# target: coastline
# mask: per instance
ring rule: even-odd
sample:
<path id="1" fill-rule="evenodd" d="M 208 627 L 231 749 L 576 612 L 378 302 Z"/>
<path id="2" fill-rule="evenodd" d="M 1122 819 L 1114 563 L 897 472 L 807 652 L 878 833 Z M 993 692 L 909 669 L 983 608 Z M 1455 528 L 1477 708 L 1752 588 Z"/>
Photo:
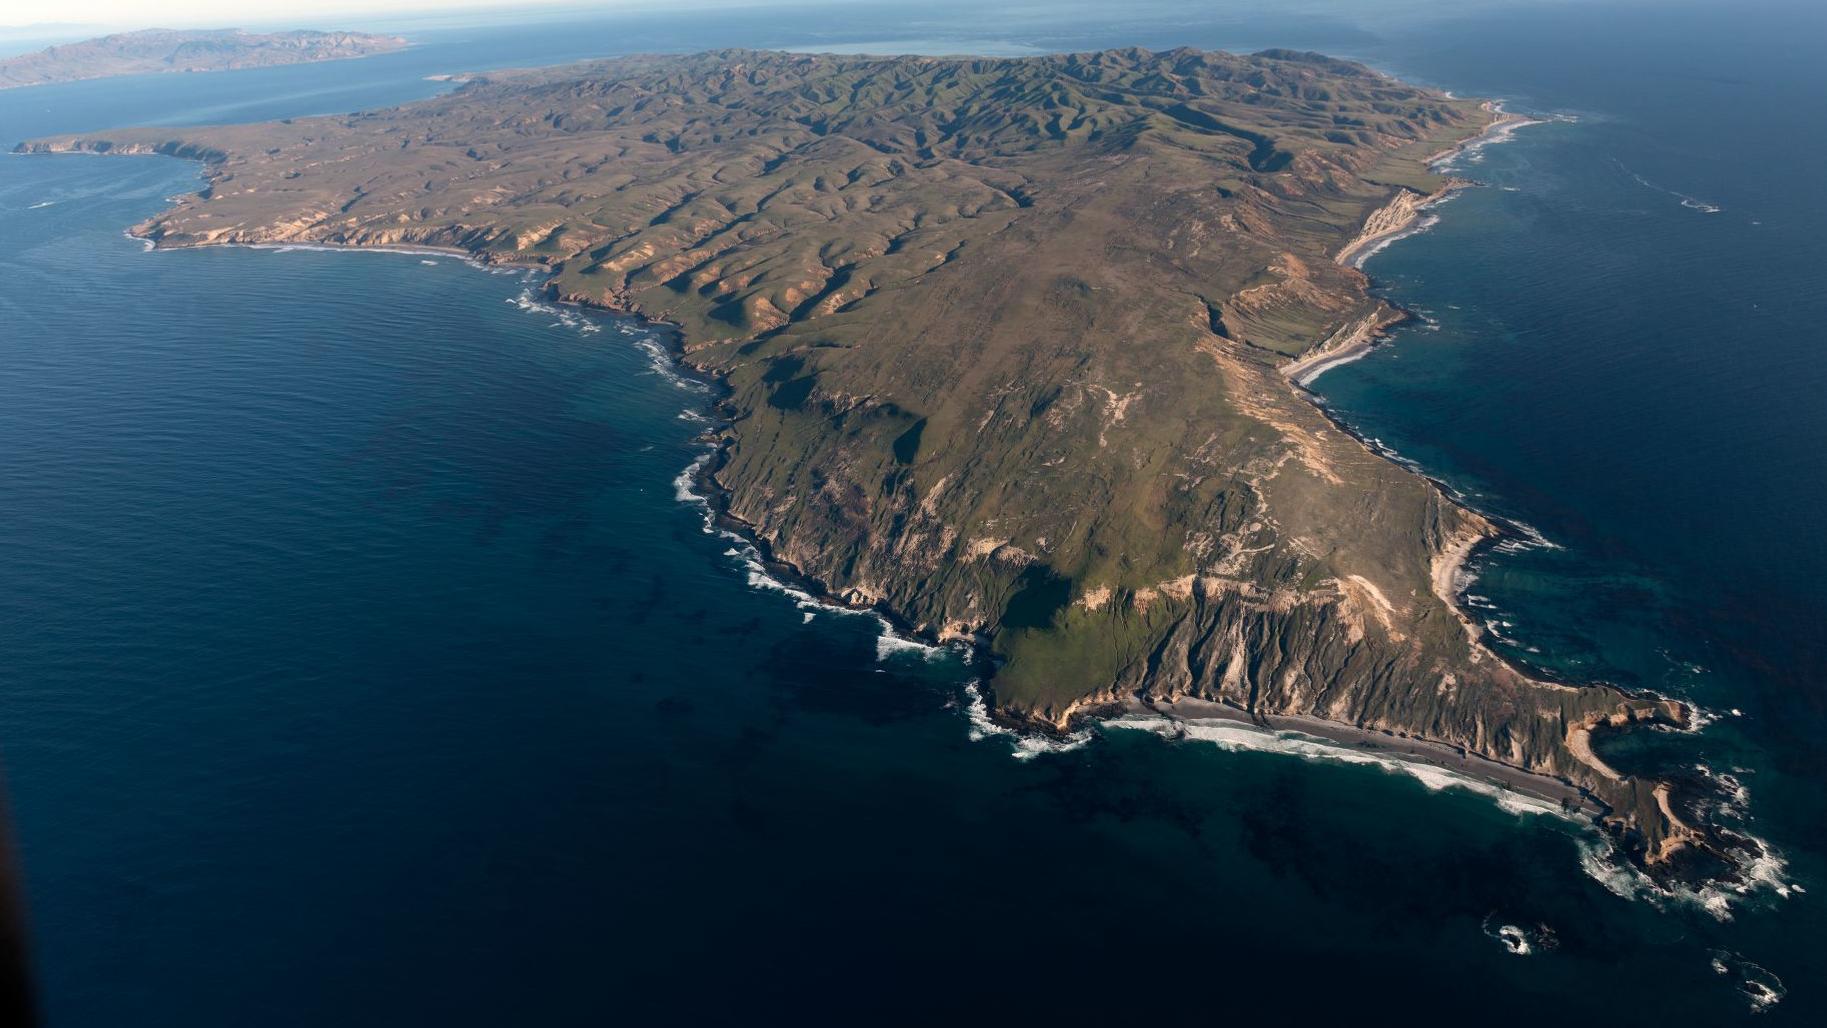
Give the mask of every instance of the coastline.
<path id="1" fill-rule="evenodd" d="M 1393 771 L 1407 770 L 1399 765 L 1415 765 L 1449 772 L 1450 780 L 1428 783 L 1433 787 L 1485 785 L 1497 791 L 1492 797 L 1508 809 L 1506 794 L 1549 806 L 1537 810 L 1595 822 L 1612 809 L 1582 788 L 1558 778 L 1532 772 L 1443 743 L 1391 731 L 1358 727 L 1307 715 L 1260 715 L 1224 703 L 1188 698 L 1162 702 L 1134 700 L 1124 704 L 1124 717 L 1157 717 L 1187 729 L 1220 724 L 1241 726 L 1264 735 L 1263 745 L 1251 748 L 1274 749 L 1273 741 L 1293 735 L 1340 750 L 1336 757 L 1354 763 L 1378 763 Z M 1321 760 L 1324 753 L 1310 753 Z"/>
<path id="2" fill-rule="evenodd" d="M 527 271 L 550 272 L 550 268 L 542 263 L 527 261 L 494 261 L 482 254 L 456 247 L 433 244 L 366 245 L 311 241 L 299 242 L 248 242 L 230 241 L 175 245 L 162 243 L 129 229 L 124 235 L 146 244 L 148 252 L 171 252 L 212 248 L 235 248 L 278 252 L 285 251 L 299 251 L 373 253 L 428 257 L 449 257 L 485 271 Z M 633 312 L 609 311 L 618 314 L 629 314 Z"/>
<path id="3" fill-rule="evenodd" d="M 1431 577 L 1433 589 L 1482 647 L 1485 632 L 1463 607 L 1462 598 L 1471 583 L 1465 569 L 1475 555 L 1509 538 L 1527 538 L 1527 534 L 1475 508 L 1455 489 L 1412 463 L 1399 461 L 1342 422 L 1310 388 L 1326 371 L 1363 358 L 1386 338 L 1389 329 L 1415 318 L 1411 312 L 1379 299 L 1376 309 L 1362 319 L 1347 323 L 1312 350 L 1279 366 L 1281 375 L 1340 430 L 1377 457 L 1392 461 L 1427 481 L 1445 500 L 1479 519 L 1485 531 L 1448 541 L 1435 556 Z M 1478 182 L 1449 176 L 1444 186 L 1429 195 L 1401 187 L 1390 201 L 1367 216 L 1362 230 L 1335 255 L 1336 263 L 1362 271 L 1362 265 L 1387 245 L 1416 233 L 1425 212 Z M 1495 116 L 1478 134 L 1428 156 L 1424 163 L 1435 168 L 1461 154 L 1511 139 L 1518 128 L 1543 122 L 1503 111 L 1501 101 L 1488 101 L 1482 106 Z"/>
<path id="4" fill-rule="evenodd" d="M 1310 386 L 1327 371 L 1362 358 L 1385 340 L 1389 329 L 1415 317 L 1411 312 L 1380 299 L 1372 313 L 1342 326 L 1318 346 L 1278 367 L 1282 377 L 1336 427 L 1375 456 L 1396 463 L 1429 483 L 1445 501 L 1472 516 L 1477 529 L 1441 542 L 1431 569 L 1432 588 L 1463 626 L 1474 646 L 1531 680 L 1558 687 L 1572 686 L 1515 664 L 1490 646 L 1490 634 L 1464 607 L 1463 599 L 1473 580 L 1468 567 L 1477 556 L 1506 541 L 1532 539 L 1532 532 L 1479 510 L 1449 484 L 1367 440 L 1331 412 Z M 1182 700 L 1176 703 L 1145 705 L 1152 714 L 1190 725 L 1203 719 L 1242 720 L 1267 730 L 1297 732 L 1350 748 L 1365 746 L 1384 748 L 1378 759 L 1436 767 L 1496 782 L 1500 787 L 1558 803 L 1565 798 L 1602 828 L 1613 808 L 1573 784 L 1493 758 L 1469 754 L 1475 765 L 1465 766 L 1467 755 L 1457 747 L 1420 737 L 1402 736 L 1307 715 L 1264 715 L 1206 701 Z M 1426 212 L 1479 182 L 1450 175 L 1441 188 L 1428 195 L 1404 187 L 1367 217 L 1362 228 L 1335 256 L 1335 262 L 1362 272 L 1363 263 L 1390 244 L 1429 228 Z M 1479 133 L 1426 157 L 1425 163 L 1436 170 L 1460 155 L 1511 140 L 1518 129 L 1544 121 L 1502 111 L 1501 102 L 1489 100 L 1484 106 L 1494 117 Z M 1665 864 L 1670 856 L 1701 838 L 1669 808 L 1666 785 L 1659 786 L 1658 805 L 1672 831 L 1654 851 L 1643 854 L 1643 869 Z M 1572 727 L 1567 738 L 1577 760 L 1608 781 L 1621 779 L 1586 743 L 1599 724 Z M 1675 727 L 1684 729 L 1693 722 L 1692 706 L 1651 692 L 1635 693 L 1620 689 L 1621 694 L 1668 703 L 1676 714 Z"/>
<path id="5" fill-rule="evenodd" d="M 1489 100 L 1480 106 L 1493 115 L 1493 120 L 1477 135 L 1431 154 L 1423 162 L 1431 168 L 1436 168 L 1464 153 L 1477 151 L 1485 146 L 1505 142 L 1519 129 L 1531 125 L 1544 123 L 1548 119 L 1534 118 L 1504 110 L 1502 100 Z"/>
<path id="6" fill-rule="evenodd" d="M 1473 180 L 1450 176 L 1441 188 L 1427 195 L 1402 187 L 1386 204 L 1370 213 L 1360 231 L 1335 254 L 1335 263 L 1361 271 L 1366 262 L 1389 245 L 1420 232 L 1433 223 L 1425 220 L 1430 210 L 1441 205 L 1461 191 L 1479 185 Z M 1281 365 L 1282 374 L 1305 392 L 1324 372 L 1364 357 L 1381 342 L 1389 329 L 1413 317 L 1409 312 L 1386 304 L 1365 318 L 1345 326 L 1312 350 Z M 1435 170 L 1458 156 L 1510 140 L 1518 129 L 1545 121 L 1504 111 L 1500 101 L 1489 101 L 1483 106 L 1495 116 L 1478 134 L 1427 156 L 1422 163 Z"/>
<path id="7" fill-rule="evenodd" d="M 1449 175 L 1440 189 L 1426 195 L 1402 187 L 1389 202 L 1369 215 L 1362 230 L 1337 253 L 1336 263 L 1360 270 L 1366 261 L 1385 246 L 1411 233 L 1425 212 L 1443 203 L 1459 191 L 1478 185 L 1476 181 Z M 1501 101 L 1488 101 L 1483 105 L 1494 117 L 1478 134 L 1435 152 L 1422 160 L 1431 170 L 1440 171 L 1455 158 L 1468 153 L 1475 153 L 1488 146 L 1510 141 L 1518 129 L 1543 123 L 1547 120 L 1504 111 Z"/>
<path id="8" fill-rule="evenodd" d="M 1385 304 L 1364 318 L 1346 325 L 1308 353 L 1285 363 L 1279 369 L 1283 376 L 1304 392 L 1324 372 L 1362 358 L 1381 341 L 1388 329 L 1411 319 L 1411 314 Z"/>
<path id="9" fill-rule="evenodd" d="M 1425 211 L 1443 202 L 1457 191 L 1475 185 L 1472 181 L 1449 176 L 1444 186 L 1427 195 L 1403 187 L 1388 203 L 1374 211 L 1366 220 L 1364 228 L 1335 255 L 1335 263 L 1360 270 L 1367 259 L 1389 244 L 1412 233 Z"/>
<path id="10" fill-rule="evenodd" d="M 1364 357 L 1385 339 L 1390 328 L 1415 318 L 1411 312 L 1381 300 L 1370 315 L 1341 327 L 1313 350 L 1279 366 L 1280 373 L 1337 428 L 1380 458 L 1395 461 L 1393 455 L 1374 445 L 1335 416 L 1310 387 L 1325 372 Z M 1431 575 L 1433 589 L 1481 646 L 1485 632 L 1463 607 L 1462 598 L 1471 583 L 1465 568 L 1476 555 L 1509 538 L 1528 538 L 1528 534 L 1476 509 L 1454 488 L 1410 462 L 1395 462 L 1429 482 L 1446 500 L 1478 518 L 1486 531 L 1447 542 L 1436 555 Z M 1363 228 L 1335 257 L 1337 263 L 1362 271 L 1362 264 L 1389 244 L 1414 234 L 1425 212 L 1478 182 L 1450 176 L 1440 189 L 1426 195 L 1405 188 L 1367 217 Z M 1482 106 L 1495 117 L 1480 133 L 1428 156 L 1424 162 L 1433 169 L 1464 153 L 1511 140 L 1518 129 L 1543 121 L 1503 111 L 1501 101 L 1488 101 Z M 1603 774 L 1609 771 L 1600 761 L 1594 769 Z"/>
<path id="11" fill-rule="evenodd" d="M 1783 862 L 1762 839 L 1687 816 L 1706 795 L 1689 795 L 1693 782 L 1653 781 L 1650 809 L 1635 812 L 1659 817 L 1667 832 L 1653 845 L 1631 845 L 1612 819 L 1613 808 L 1580 789 L 1601 810 L 1591 817 L 1603 838 L 1627 859 L 1652 897 L 1692 899 L 1717 918 L 1729 917 L 1725 888 L 1743 896 L 1753 886 L 1771 881 Z M 1478 647 L 1532 681 L 1557 687 L 1573 684 L 1519 665 L 1489 646 L 1491 633 L 1466 611 L 1463 601 L 1474 580 L 1467 568 L 1476 557 L 1509 540 L 1544 542 L 1533 530 L 1481 511 L 1450 485 L 1366 439 L 1337 417 L 1310 387 L 1327 370 L 1361 359 L 1385 339 L 1387 329 L 1414 316 L 1384 300 L 1372 314 L 1342 327 L 1312 351 L 1280 366 L 1283 377 L 1336 427 L 1375 455 L 1395 462 L 1429 482 L 1445 500 L 1474 517 L 1483 530 L 1445 541 L 1434 559 L 1432 586 Z M 1361 271 L 1364 263 L 1391 243 L 1427 229 L 1426 211 L 1478 182 L 1451 177 L 1443 188 L 1428 196 L 1404 189 L 1366 219 L 1364 229 L 1337 254 L 1337 262 Z M 1625 714 L 1568 725 L 1565 740 L 1575 759 L 1605 781 L 1628 783 L 1637 780 L 1610 767 L 1592 748 L 1595 738 L 1643 723 Z M 1351 747 L 1368 735 L 1375 744 L 1376 732 L 1299 715 L 1260 718 L 1234 708 L 1217 714 L 1232 721 L 1240 716 L 1269 730 L 1315 735 Z M 1460 155 L 1511 140 L 1518 129 L 1548 121 L 1504 112 L 1499 101 L 1484 105 L 1496 116 L 1480 134 L 1430 155 L 1426 165 L 1437 170 Z M 1570 784 L 1475 754 L 1479 770 L 1505 787 L 1544 799 L 1563 795 Z M 1678 731 L 1695 732 L 1706 722 L 1693 704 L 1652 691 L 1612 687 L 1622 694 L 1659 703 L 1671 716 L 1667 723 Z M 1439 766 L 1456 773 L 1461 769 L 1437 751 L 1455 748 L 1405 736 L 1397 754 L 1381 755 L 1392 762 Z M 1171 710 L 1154 712 L 1190 726 L 1198 722 Z M 1200 718 L 1214 715 L 1209 703 L 1198 710 Z"/>
<path id="12" fill-rule="evenodd" d="M 164 244 L 152 238 L 152 223 L 135 226 L 135 237 L 147 240 L 154 249 L 192 249 L 206 246 L 227 245 L 280 249 L 285 247 L 406 253 L 418 251 L 459 255 L 481 268 L 514 267 L 553 270 L 541 262 L 519 263 L 491 260 L 488 254 L 433 244 L 383 242 L 347 244 L 306 240 L 268 239 L 241 241 L 210 238 L 199 242 Z M 1014 709 L 990 706 L 994 720 L 1022 732 L 1055 739 L 1068 736 L 1087 725 L 1121 715 L 1127 697 L 1109 688 L 1075 701 L 1057 723 Z M 1306 397 L 1333 425 L 1344 428 L 1304 386 L 1322 371 L 1363 353 L 1374 343 L 1379 330 L 1409 315 L 1379 301 L 1373 314 L 1334 336 L 1321 346 L 1318 360 L 1308 364 L 1302 381 L 1291 383 L 1292 388 Z M 767 556 L 771 549 L 746 525 L 729 519 L 713 527 L 729 529 L 758 551 L 769 576 L 805 585 L 788 587 L 825 607 L 850 611 L 867 611 L 881 618 L 885 628 L 904 640 L 909 637 L 904 621 L 876 605 L 860 606 L 833 595 L 830 589 L 790 565 Z M 1444 501 L 1469 512 L 1483 528 L 1464 546 L 1449 554 L 1436 554 L 1436 583 L 1444 567 L 1445 578 L 1456 583 L 1463 567 L 1480 542 L 1493 543 L 1504 538 L 1504 531 L 1479 514 L 1434 479 L 1346 430 L 1347 434 L 1372 455 L 1389 461 L 1433 484 Z M 669 326 L 665 320 L 650 317 L 633 304 L 617 303 L 618 297 L 609 297 L 607 302 L 562 297 L 553 282 L 548 280 L 543 294 L 550 300 L 625 316 L 634 316 L 657 326 Z M 1409 227 L 1414 219 L 1419 193 L 1404 191 L 1410 199 L 1388 223 L 1377 227 L 1373 234 L 1380 240 Z M 728 492 L 715 477 L 720 454 L 715 450 L 698 464 L 698 480 L 703 482 L 727 511 Z M 1419 758 L 1429 753 L 1421 744 L 1431 744 L 1456 757 L 1453 746 L 1405 736 L 1417 749 L 1382 754 L 1380 758 L 1393 761 L 1412 756 L 1417 763 L 1430 763 Z M 667 335 L 675 359 L 696 372 L 716 378 L 715 373 L 694 363 L 675 325 Z M 119 149 L 114 153 L 156 153 L 213 163 L 207 153 L 179 147 L 174 149 L 162 147 L 135 150 Z M 1311 717 L 1309 728 L 1321 726 L 1355 740 L 1364 730 L 1352 724 Z M 1492 125 L 1446 153 L 1457 153 L 1473 145 L 1494 140 Z M 1460 606 L 1457 587 L 1452 598 L 1444 597 L 1453 613 L 1475 634 L 1476 627 Z M 1543 776 L 1494 760 L 1489 763 L 1508 768 L 1525 782 Z M 985 659 L 987 646 L 982 638 L 969 640 L 977 660 Z M 718 412 L 723 427 L 730 423 L 731 412 L 720 405 Z M 1355 251 L 1367 240 L 1361 237 L 1348 245 L 1345 252 Z M 1619 842 L 1618 831 L 1607 831 L 1607 835 Z M 934 644 L 914 637 L 922 646 Z M 1501 122 L 1504 127 L 1520 119 Z M 1636 851 L 1628 850 L 1636 863 Z M 1379 741 L 1373 734 L 1368 741 Z"/>
<path id="13" fill-rule="evenodd" d="M 1366 317 L 1342 327 L 1313 351 L 1280 365 L 1281 374 L 1334 425 L 1378 457 L 1394 461 L 1394 457 L 1357 433 L 1335 416 L 1311 389 L 1312 383 L 1329 370 L 1364 357 L 1386 337 L 1388 329 L 1412 319 L 1413 313 L 1381 300 L 1376 310 Z M 1437 552 L 1432 570 L 1432 588 L 1481 644 L 1484 631 L 1463 607 L 1462 598 L 1471 583 L 1465 569 L 1474 556 L 1508 538 L 1527 538 L 1529 534 L 1477 509 L 1448 484 L 1409 462 L 1396 462 L 1430 483 L 1447 501 L 1475 516 L 1486 527 L 1484 532 L 1449 541 Z M 1479 182 L 1449 176 L 1444 186 L 1427 196 L 1406 188 L 1366 218 L 1364 228 L 1336 254 L 1336 262 L 1361 271 L 1364 263 L 1390 243 L 1413 234 L 1426 211 Z M 1436 169 L 1459 155 L 1511 140 L 1518 129 L 1544 121 L 1504 111 L 1500 100 L 1488 100 L 1481 106 L 1494 117 L 1479 133 L 1426 157 L 1424 164 Z M 1610 770 L 1600 762 L 1595 769 L 1604 774 Z"/>

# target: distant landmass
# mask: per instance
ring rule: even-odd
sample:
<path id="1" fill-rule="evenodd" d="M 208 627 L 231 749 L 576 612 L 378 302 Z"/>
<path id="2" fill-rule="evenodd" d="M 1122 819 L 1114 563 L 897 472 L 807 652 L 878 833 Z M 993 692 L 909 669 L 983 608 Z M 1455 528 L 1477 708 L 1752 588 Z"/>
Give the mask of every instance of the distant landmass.
<path id="1" fill-rule="evenodd" d="M 205 72 L 354 58 L 399 49 L 408 44 L 404 38 L 349 32 L 294 31 L 260 34 L 231 29 L 193 31 L 149 29 L 49 47 L 38 52 L 0 60 L 0 89 L 98 78 L 164 72 Z"/>
<path id="2" fill-rule="evenodd" d="M 699 476 L 780 565 L 835 601 L 874 608 L 926 640 L 966 640 L 978 650 L 996 716 L 1056 732 L 1103 712 L 1144 707 L 1166 717 L 1241 717 L 1471 771 L 1596 814 L 1640 865 L 1658 874 L 1715 873 L 1739 844 L 1668 786 L 1615 771 L 1592 750 L 1595 735 L 1645 723 L 1688 725 L 1683 704 L 1604 685 L 1545 682 L 1506 664 L 1459 605 L 1464 561 L 1507 531 L 1339 428 L 1300 386 L 1304 373 L 1361 347 L 1405 315 L 1371 294 L 1352 257 L 1411 222 L 1423 202 L 1459 185 L 1430 171 L 1430 159 L 1506 124 L 1487 104 L 1401 83 L 1358 65 L 1308 53 L 1120 50 L 1019 59 L 858 58 L 745 51 L 627 59 L 478 77 L 447 97 L 364 114 L 220 128 L 138 129 L 37 141 L 24 150 L 171 154 L 207 161 L 208 188 L 132 230 L 160 247 L 276 243 L 452 248 L 487 262 L 543 267 L 553 297 L 675 324 L 687 361 L 728 384 L 718 448 Z"/>

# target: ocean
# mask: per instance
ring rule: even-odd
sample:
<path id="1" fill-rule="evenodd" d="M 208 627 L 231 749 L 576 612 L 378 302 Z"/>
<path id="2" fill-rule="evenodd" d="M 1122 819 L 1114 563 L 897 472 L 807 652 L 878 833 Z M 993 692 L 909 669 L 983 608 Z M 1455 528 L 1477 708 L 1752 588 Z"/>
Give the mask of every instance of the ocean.
<path id="1" fill-rule="evenodd" d="M 256 120 L 402 103 L 447 87 L 424 76 L 634 51 L 730 46 L 1009 54 L 1115 45 L 1316 48 L 1543 118 L 1457 167 L 1479 182 L 1364 265 L 1380 292 L 1417 315 L 1381 348 L 1313 383 L 1338 419 L 1538 540 L 1499 548 L 1479 564 L 1473 608 L 1519 664 L 1684 696 L 1717 715 L 1700 733 L 1649 735 L 1607 755 L 1630 768 L 1697 768 L 1743 785 L 1743 825 L 1782 856 L 1748 895 L 1658 898 L 1613 869 L 1588 830 L 1445 782 L 1228 732 L 1174 739 L 1117 725 L 1046 745 L 989 726 L 961 657 L 896 641 L 873 616 L 823 609 L 765 577 L 742 542 L 716 532 L 680 474 L 701 454 L 713 390 L 672 366 L 665 336 L 635 321 L 546 306 L 526 272 L 486 271 L 446 255 L 242 249 L 149 253 L 122 231 L 197 184 L 197 168 L 168 158 L 4 157 L 0 170 L 0 741 L 46 1022 L 53 1025 L 579 1024 L 990 1019 L 1470 1018 L 1497 1024 L 1590 1018 L 1620 1024 L 1815 1023 L 1827 1010 L 1827 834 L 1827 673 L 1827 338 L 1827 193 L 1827 15 L 1805 3 L 1475 3 L 1446 15 L 1389 0 L 1262 11 L 1159 4 L 1010 8 L 866 5 L 505 25 L 406 24 L 414 50 L 338 64 L 0 91 L 0 141 L 116 125 Z"/>

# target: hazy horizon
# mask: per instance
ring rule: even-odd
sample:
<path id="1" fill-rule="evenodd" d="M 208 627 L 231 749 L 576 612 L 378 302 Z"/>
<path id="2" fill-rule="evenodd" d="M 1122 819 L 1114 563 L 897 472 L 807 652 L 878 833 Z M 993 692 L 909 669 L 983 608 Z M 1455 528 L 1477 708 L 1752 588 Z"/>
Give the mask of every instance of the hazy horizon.
<path id="1" fill-rule="evenodd" d="M 890 0 L 790 0 L 785 4 L 754 0 L 402 0 L 295 0 L 279 5 L 254 5 L 245 0 L 69 0 L 55 4 L 38 0 L 0 11 L 0 37 L 49 39 L 151 28 L 355 29 L 418 21 L 465 22 L 600 16 L 647 11 L 677 12 L 713 8 L 813 7 L 836 6 L 854 12 L 861 8 L 928 10 L 959 5 L 948 0 L 917 4 Z M 1190 16 L 1258 14 L 1347 17 L 1373 13 L 1377 18 L 1404 17 L 1436 18 L 1462 15 L 1474 9 L 1564 5 L 1575 0 L 1465 0 L 1447 5 L 1433 0 L 1392 0 L 1368 5 L 1342 0 L 1215 0 L 1183 5 Z M 1123 13 L 1160 6 L 1148 2 L 1114 5 L 1103 0 L 1047 0 L 996 5 L 971 5 L 1012 21 L 1046 20 L 1097 13 L 1100 9 Z M 1702 6 L 1722 0 L 1638 0 L 1643 3 L 1674 7 Z"/>

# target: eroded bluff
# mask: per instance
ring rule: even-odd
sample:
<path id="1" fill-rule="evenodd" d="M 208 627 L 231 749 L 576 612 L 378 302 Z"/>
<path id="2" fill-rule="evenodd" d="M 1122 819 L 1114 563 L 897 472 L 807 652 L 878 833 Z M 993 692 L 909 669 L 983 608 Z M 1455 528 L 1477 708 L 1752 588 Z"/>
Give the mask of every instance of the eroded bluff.
<path id="1" fill-rule="evenodd" d="M 689 361 L 727 380 L 729 417 L 714 475 L 736 515 L 782 559 L 845 600 L 879 606 L 932 638 L 972 637 L 996 657 L 992 694 L 1002 715 L 1054 725 L 1122 698 L 1206 697 L 1262 713 L 1296 713 L 1432 739 L 1591 788 L 1652 862 L 1690 838 L 1648 783 L 1615 774 L 1589 750 L 1592 729 L 1685 716 L 1678 705 L 1529 679 L 1495 657 L 1455 606 L 1455 569 L 1493 526 L 1336 428 L 1278 369 L 1326 340 L 1394 317 L 1335 256 L 1395 196 L 1438 188 L 1424 158 L 1481 130 L 1490 118 L 1479 106 L 1316 55 L 1123 51 L 1013 60 L 874 59 L 745 52 L 629 59 L 480 78 L 444 98 L 378 112 L 242 127 L 112 132 L 35 147 L 189 154 L 209 161 L 207 190 L 135 229 L 162 247 L 241 242 L 438 245 L 549 269 L 554 296 L 677 323 Z"/>

